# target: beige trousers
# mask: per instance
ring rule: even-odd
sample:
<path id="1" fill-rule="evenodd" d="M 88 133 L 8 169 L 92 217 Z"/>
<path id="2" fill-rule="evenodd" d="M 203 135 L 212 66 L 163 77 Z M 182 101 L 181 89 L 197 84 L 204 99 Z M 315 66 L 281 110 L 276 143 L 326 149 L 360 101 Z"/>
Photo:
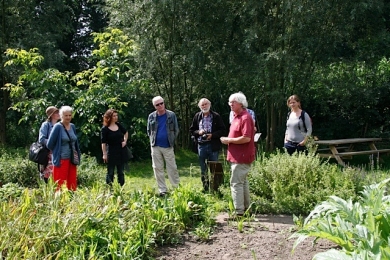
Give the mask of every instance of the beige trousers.
<path id="1" fill-rule="evenodd" d="M 176 188 L 179 184 L 180 181 L 176 163 L 174 151 L 173 147 L 164 148 L 157 146 L 152 146 L 151 149 L 152 165 L 155 177 L 158 185 L 158 189 L 160 193 L 168 191 L 165 180 L 164 167 L 164 162 L 165 160 L 166 168 L 169 180 L 173 188 Z"/>
<path id="2" fill-rule="evenodd" d="M 249 185 L 248 179 L 247 179 L 251 164 L 245 164 L 231 163 L 231 170 L 232 172 L 230 181 L 231 187 L 231 192 L 234 206 L 237 214 L 244 214 L 245 210 L 248 209 L 250 204 Z"/>

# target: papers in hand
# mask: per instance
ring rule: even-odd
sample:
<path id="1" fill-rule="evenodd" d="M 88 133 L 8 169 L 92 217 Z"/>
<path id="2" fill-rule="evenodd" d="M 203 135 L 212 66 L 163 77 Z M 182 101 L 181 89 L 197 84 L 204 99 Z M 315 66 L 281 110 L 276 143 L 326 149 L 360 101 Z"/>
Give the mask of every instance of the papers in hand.
<path id="1" fill-rule="evenodd" d="M 258 142 L 259 138 L 260 140 L 261 133 L 256 133 L 254 137 L 254 142 Z"/>

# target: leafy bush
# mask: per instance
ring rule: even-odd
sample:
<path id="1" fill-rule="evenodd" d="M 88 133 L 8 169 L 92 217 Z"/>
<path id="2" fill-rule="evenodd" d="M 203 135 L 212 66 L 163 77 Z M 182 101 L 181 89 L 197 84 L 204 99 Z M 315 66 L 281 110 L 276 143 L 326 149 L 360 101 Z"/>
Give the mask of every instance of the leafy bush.
<path id="1" fill-rule="evenodd" d="M 327 239 L 340 246 L 341 251 L 334 249 L 318 254 L 312 259 L 390 259 L 390 247 L 389 243 L 390 231 L 390 198 L 387 194 L 387 184 L 390 180 L 389 178 L 377 184 L 375 184 L 365 187 L 356 203 L 350 199 L 346 200 L 336 196 L 331 196 L 328 200 L 323 202 L 315 208 L 305 220 L 303 228 L 289 238 L 297 238 L 294 248 L 308 237 L 311 237 Z"/>
<path id="2" fill-rule="evenodd" d="M 282 153 L 279 151 L 275 154 L 271 154 L 269 158 L 264 158 L 255 162 L 249 178 L 251 193 L 260 211 L 269 213 L 304 214 L 308 214 L 315 205 L 331 195 L 337 195 L 344 198 L 355 198 L 354 172 L 348 171 L 344 172 L 334 164 L 328 164 L 312 153 L 306 154 L 294 154 L 290 156 L 286 153 Z"/>
<path id="3" fill-rule="evenodd" d="M 105 183 L 105 177 L 107 170 L 105 169 L 107 169 L 105 165 L 100 165 L 97 163 L 95 158 L 84 154 L 83 153 L 81 163 L 77 168 L 77 176 L 78 186 L 83 187 L 92 187 L 95 183 L 100 182 Z"/>
<path id="4" fill-rule="evenodd" d="M 17 184 L 12 183 L 8 183 L 0 187 L 0 201 L 6 202 L 6 201 L 10 200 L 19 199 L 19 198 L 21 195 L 24 188 L 21 187 Z"/>
<path id="5" fill-rule="evenodd" d="M 39 173 L 38 169 L 36 164 L 30 161 L 26 157 L 26 151 L 15 150 L 0 148 L 1 152 L 0 159 L 0 180 L 3 184 L 10 183 L 17 183 L 25 187 L 38 187 Z"/>

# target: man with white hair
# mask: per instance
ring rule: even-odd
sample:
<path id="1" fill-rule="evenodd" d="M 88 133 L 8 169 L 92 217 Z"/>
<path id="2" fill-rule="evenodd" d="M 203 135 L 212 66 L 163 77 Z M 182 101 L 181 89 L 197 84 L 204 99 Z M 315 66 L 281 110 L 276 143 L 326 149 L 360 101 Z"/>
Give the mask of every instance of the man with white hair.
<path id="1" fill-rule="evenodd" d="M 151 149 L 152 165 L 159 191 L 160 196 L 165 196 L 168 191 L 165 181 L 164 168 L 164 159 L 166 165 L 168 177 L 171 184 L 175 189 L 179 184 L 179 176 L 175 159 L 174 148 L 175 141 L 179 132 L 178 122 L 175 113 L 165 108 L 164 100 L 161 96 L 157 96 L 152 99 L 152 103 L 156 110 L 148 115 L 147 130 L 150 141 Z"/>
<path id="2" fill-rule="evenodd" d="M 254 130 L 254 123 L 252 118 L 247 109 L 248 104 L 245 95 L 240 92 L 232 94 L 229 98 L 229 104 L 234 114 L 234 117 L 231 123 L 228 137 L 221 137 L 221 143 L 228 145 L 227 159 L 231 164 L 231 172 L 232 172 L 230 181 L 232 197 L 236 212 L 237 217 L 243 216 L 250 204 L 248 174 L 250 170 L 251 164 L 255 159 Z"/>
<path id="3" fill-rule="evenodd" d="M 209 181 L 207 168 L 206 161 L 218 161 L 219 153 L 222 145 L 221 144 L 220 137 L 225 134 L 225 126 L 221 117 L 219 114 L 211 110 L 211 102 L 206 98 L 201 98 L 198 104 L 200 111 L 196 113 L 193 119 L 192 123 L 190 127 L 190 131 L 192 136 L 196 140 L 200 167 L 201 167 L 201 179 L 203 186 L 203 191 L 208 193 L 209 189 Z"/>

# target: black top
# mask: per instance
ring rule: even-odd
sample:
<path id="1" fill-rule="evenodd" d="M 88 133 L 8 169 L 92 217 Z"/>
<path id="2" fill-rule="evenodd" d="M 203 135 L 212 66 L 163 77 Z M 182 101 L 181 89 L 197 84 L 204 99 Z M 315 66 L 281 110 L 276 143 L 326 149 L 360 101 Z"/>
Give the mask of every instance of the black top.
<path id="1" fill-rule="evenodd" d="M 220 115 L 216 112 L 209 110 L 212 115 L 212 127 L 211 131 L 212 135 L 211 144 L 213 152 L 214 151 L 218 151 L 220 150 L 222 146 L 219 138 L 225 135 L 225 126 Z M 190 127 L 190 131 L 191 135 L 195 137 L 197 141 L 199 137 L 199 122 L 201 121 L 203 114 L 202 112 L 197 112 L 199 113 L 196 113 L 192 121 L 192 123 Z"/>
<path id="2" fill-rule="evenodd" d="M 122 143 L 124 139 L 124 135 L 125 135 L 127 131 L 126 130 L 120 123 L 115 123 L 118 125 L 118 129 L 119 130 L 115 131 L 110 130 L 107 126 L 103 126 L 101 129 L 101 143 L 105 143 L 108 147 L 108 154 L 107 152 L 108 163 L 113 164 L 118 164 L 125 163 L 126 159 L 126 146 L 122 148 Z"/>

